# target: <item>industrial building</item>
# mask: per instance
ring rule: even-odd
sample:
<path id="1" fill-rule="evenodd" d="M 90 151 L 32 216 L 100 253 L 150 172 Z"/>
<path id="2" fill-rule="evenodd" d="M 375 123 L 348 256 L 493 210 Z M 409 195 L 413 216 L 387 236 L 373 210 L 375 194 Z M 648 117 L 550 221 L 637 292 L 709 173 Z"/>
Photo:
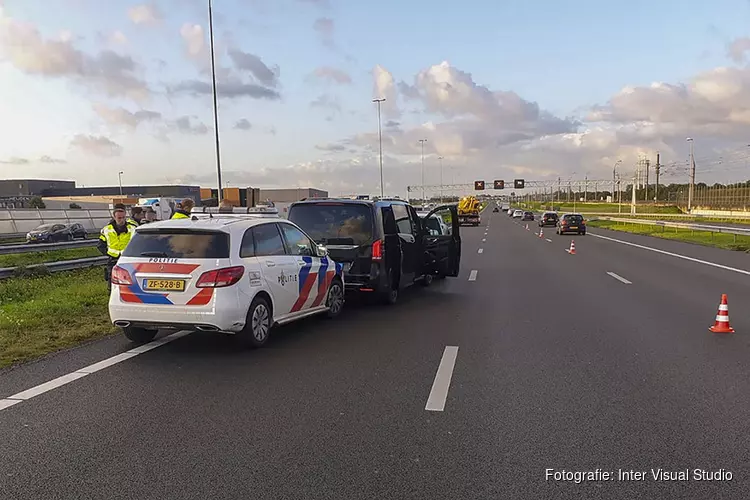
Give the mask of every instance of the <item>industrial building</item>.
<path id="1" fill-rule="evenodd" d="M 328 198 L 328 192 L 326 191 L 312 188 L 286 188 L 284 189 L 260 189 L 260 198 L 262 201 L 281 202 L 285 202 L 289 203 L 303 199 L 316 198 Z"/>
<path id="2" fill-rule="evenodd" d="M 34 179 L 19 179 L 17 180 L 0 180 L 0 208 L 27 208 L 32 197 L 41 197 L 45 199 L 56 198 L 54 205 L 62 207 L 66 200 L 80 204 L 86 201 L 82 198 L 91 197 L 91 202 L 103 203 L 105 199 L 131 199 L 161 197 L 176 198 L 193 198 L 197 205 L 216 203 L 217 189 L 202 189 L 198 186 L 184 185 L 118 186 L 78 187 L 74 181 Z M 276 203 L 289 203 L 307 198 L 324 198 L 329 196 L 327 191 L 311 188 L 273 189 L 249 188 L 223 188 L 223 197 L 236 206 L 251 206 L 268 201 Z"/>

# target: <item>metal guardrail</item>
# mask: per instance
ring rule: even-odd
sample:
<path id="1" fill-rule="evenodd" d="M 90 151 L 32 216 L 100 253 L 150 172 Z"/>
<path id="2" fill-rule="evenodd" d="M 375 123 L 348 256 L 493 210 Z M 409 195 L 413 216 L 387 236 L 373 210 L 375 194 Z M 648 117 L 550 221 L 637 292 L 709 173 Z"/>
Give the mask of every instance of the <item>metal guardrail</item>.
<path id="1" fill-rule="evenodd" d="M 677 228 L 689 229 L 699 231 L 750 236 L 750 228 L 743 228 L 722 226 L 665 221 L 645 220 L 641 219 L 625 218 L 602 216 L 597 216 L 594 220 L 604 220 L 635 224 L 650 225 Z"/>
<path id="2" fill-rule="evenodd" d="M 18 254 L 43 251 L 60 250 L 79 248 L 92 247 L 97 245 L 98 241 L 97 239 L 93 239 L 89 240 L 79 240 L 66 242 L 52 243 L 26 244 L 18 244 L 0 245 L 0 255 Z"/>
<path id="3" fill-rule="evenodd" d="M 80 269 L 96 266 L 104 265 L 108 261 L 109 257 L 105 256 L 96 257 L 46 263 L 23 266 L 18 266 L 28 269 L 33 269 L 45 267 L 51 272 L 56 272 Z M 0 279 L 8 278 L 13 276 L 18 268 L 19 267 L 12 267 L 10 268 L 0 268 Z"/>

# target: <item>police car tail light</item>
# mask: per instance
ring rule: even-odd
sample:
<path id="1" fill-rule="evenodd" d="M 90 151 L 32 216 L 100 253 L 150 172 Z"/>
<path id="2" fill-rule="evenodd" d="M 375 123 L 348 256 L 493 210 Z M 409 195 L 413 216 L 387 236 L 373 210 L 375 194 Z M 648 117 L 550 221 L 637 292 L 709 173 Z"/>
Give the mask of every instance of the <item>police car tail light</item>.
<path id="1" fill-rule="evenodd" d="M 117 285 L 132 285 L 133 283 L 132 278 L 129 272 L 123 268 L 119 266 L 114 266 L 112 270 L 111 277 L 111 283 Z"/>
<path id="2" fill-rule="evenodd" d="M 372 248 L 372 260 L 382 260 L 383 258 L 383 240 L 378 240 L 373 243 Z"/>
<path id="3" fill-rule="evenodd" d="M 206 272 L 201 275 L 196 284 L 196 288 L 219 288 L 231 286 L 240 281 L 244 274 L 245 270 L 244 266 L 237 266 L 233 267 L 223 268 Z"/>

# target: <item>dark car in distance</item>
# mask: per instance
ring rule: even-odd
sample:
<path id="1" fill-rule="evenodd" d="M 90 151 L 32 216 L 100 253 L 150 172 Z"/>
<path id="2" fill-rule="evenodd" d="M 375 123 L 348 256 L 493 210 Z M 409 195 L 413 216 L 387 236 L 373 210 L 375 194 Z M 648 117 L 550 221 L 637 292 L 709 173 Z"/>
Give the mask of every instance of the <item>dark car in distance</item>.
<path id="1" fill-rule="evenodd" d="M 540 218 L 538 223 L 539 227 L 548 226 L 556 226 L 559 218 L 557 212 L 545 212 Z"/>
<path id="2" fill-rule="evenodd" d="M 457 207 L 445 205 L 435 208 L 424 217 L 420 217 L 414 207 L 401 200 L 381 200 L 323 199 L 317 198 L 292 203 L 288 212 L 288 219 L 298 225 L 320 245 L 325 246 L 333 260 L 343 265 L 346 292 L 369 293 L 377 295 L 383 303 L 392 304 L 397 301 L 400 290 L 415 283 L 429 285 L 434 278 L 455 277 L 459 274 L 461 251 L 461 240 L 459 230 Z M 451 230 L 449 234 L 435 234 L 427 229 L 425 221 L 434 215 L 441 217 Z"/>
<path id="3" fill-rule="evenodd" d="M 565 214 L 561 216 L 557 224 L 556 233 L 560 235 L 567 233 L 576 233 L 580 235 L 586 235 L 586 225 L 583 216 L 580 214 L 570 213 L 572 214 Z"/>
<path id="4" fill-rule="evenodd" d="M 79 223 L 51 223 L 49 224 L 43 224 L 30 231 L 26 236 L 27 243 L 52 243 L 66 241 L 71 241 L 75 239 L 84 239 L 88 236 L 85 228 Z"/>
<path id="5" fill-rule="evenodd" d="M 521 220 L 524 221 L 532 221 L 534 220 L 534 216 L 533 212 L 529 211 L 524 211 Z"/>

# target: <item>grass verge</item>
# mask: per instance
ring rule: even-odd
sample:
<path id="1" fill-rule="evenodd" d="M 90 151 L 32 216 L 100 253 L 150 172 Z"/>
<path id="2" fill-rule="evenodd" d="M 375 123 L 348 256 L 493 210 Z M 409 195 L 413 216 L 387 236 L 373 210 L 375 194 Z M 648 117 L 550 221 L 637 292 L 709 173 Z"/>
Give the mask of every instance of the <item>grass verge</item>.
<path id="1" fill-rule="evenodd" d="M 571 204 L 573 203 L 562 202 L 564 203 L 555 204 L 554 210 L 560 213 L 565 212 L 592 213 L 618 213 L 620 206 L 616 203 L 591 203 L 593 202 Z M 684 213 L 676 206 L 672 205 L 638 205 L 637 209 L 639 213 L 646 214 L 680 214 Z M 532 209 L 543 211 L 549 209 L 549 204 L 545 204 L 536 202 L 530 203 L 521 203 L 521 205 L 527 205 Z M 621 209 L 629 214 L 630 208 L 630 203 L 624 203 Z"/>
<path id="2" fill-rule="evenodd" d="M 86 247 L 84 248 L 79 248 L 59 250 L 54 250 L 31 252 L 16 254 L 0 255 L 0 268 L 24 266 L 49 262 L 54 262 L 84 258 L 101 256 L 101 253 L 94 247 Z"/>
<path id="3" fill-rule="evenodd" d="M 649 225 L 645 225 L 599 220 L 587 222 L 588 226 L 613 230 L 667 239 L 681 241 L 737 251 L 750 251 L 750 236 L 719 233 L 712 233 L 708 231 L 695 231 L 688 229 Z"/>
<path id="4" fill-rule="evenodd" d="M 0 281 L 0 368 L 16 363 L 30 360 L 93 338 L 101 337 L 114 333 L 117 329 L 109 323 L 107 287 L 101 266 L 82 270 L 56 273 L 45 277 L 4 279 Z"/>

